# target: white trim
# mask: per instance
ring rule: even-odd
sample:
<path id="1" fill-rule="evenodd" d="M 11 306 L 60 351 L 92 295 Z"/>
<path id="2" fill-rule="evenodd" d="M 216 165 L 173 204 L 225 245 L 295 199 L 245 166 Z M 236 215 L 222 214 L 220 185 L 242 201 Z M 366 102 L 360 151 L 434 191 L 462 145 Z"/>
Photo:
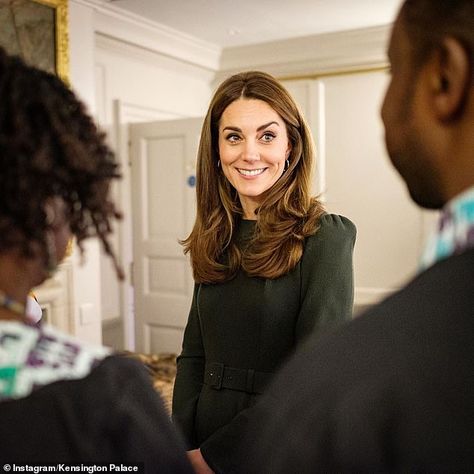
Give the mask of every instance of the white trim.
<path id="1" fill-rule="evenodd" d="M 228 76 L 238 71 L 254 69 L 264 70 L 278 77 L 308 76 L 329 73 L 387 66 L 386 51 L 391 25 L 384 25 L 375 27 L 316 35 L 245 46 L 229 48 L 223 50 L 219 71 L 216 78 L 217 84 Z"/>
<path id="2" fill-rule="evenodd" d="M 113 102 L 113 125 L 115 141 L 115 147 L 121 165 L 122 179 L 120 184 L 118 200 L 124 216 L 118 229 L 119 249 L 120 258 L 123 265 L 126 277 L 124 281 L 120 282 L 121 304 L 121 312 L 123 320 L 123 333 L 124 349 L 135 350 L 135 321 L 133 277 L 131 273 L 131 267 L 133 260 L 133 228 L 131 202 L 131 165 L 129 151 L 129 132 L 128 125 L 133 122 L 143 122 L 163 119 L 164 115 L 168 118 L 179 118 L 179 114 L 164 110 L 160 110 L 149 107 L 145 107 L 139 104 L 125 103 L 115 98 Z"/>
<path id="3" fill-rule="evenodd" d="M 103 345 L 111 347 L 116 350 L 121 350 L 125 349 L 124 344 L 123 321 L 121 317 L 113 318 L 102 320 L 102 333 Z"/>
<path id="4" fill-rule="evenodd" d="M 189 115 L 168 110 L 162 109 L 124 102 L 121 103 L 121 104 L 125 119 L 127 124 L 140 122 L 144 122 L 168 120 L 173 120 L 183 118 L 189 118 Z"/>
<path id="5" fill-rule="evenodd" d="M 71 2 L 80 4 L 91 8 L 94 12 L 94 32 L 136 45 L 142 48 L 174 58 L 215 71 L 218 70 L 221 53 L 221 47 L 215 45 L 160 24 L 143 17 L 124 10 L 109 3 L 105 3 L 100 0 L 71 0 Z"/>
<path id="6" fill-rule="evenodd" d="M 241 70 L 258 69 L 264 70 L 278 77 L 296 77 L 330 73 L 342 70 L 347 71 L 387 66 L 386 51 L 391 25 L 387 25 L 294 38 L 238 47 L 223 48 L 127 11 L 102 0 L 71 0 L 71 2 L 83 5 L 92 9 L 94 13 L 94 31 L 99 38 L 100 46 L 104 47 L 106 38 L 118 40 L 122 43 L 121 49 L 132 45 L 143 50 L 181 61 L 216 73 L 216 85 L 226 77 Z"/>
<path id="7" fill-rule="evenodd" d="M 107 124 L 107 109 L 106 105 L 107 101 L 107 74 L 106 67 L 102 64 L 96 62 L 94 65 L 95 91 L 96 113 L 95 115 L 97 120 L 100 124 Z"/>
<path id="8" fill-rule="evenodd" d="M 326 149 L 326 107 L 325 84 L 321 81 L 312 81 L 310 85 L 310 95 L 313 99 L 314 106 L 310 110 L 310 120 L 312 125 L 315 143 L 315 151 L 316 155 L 315 166 L 315 172 L 316 180 L 314 184 L 313 194 L 319 195 L 324 199 L 327 181 L 326 176 L 326 164 L 327 160 Z"/>
<path id="9" fill-rule="evenodd" d="M 100 32 L 96 32 L 94 36 L 95 46 L 96 50 L 101 50 L 107 53 L 111 53 L 123 58 L 128 58 L 159 68 L 163 68 L 184 73 L 211 82 L 214 77 L 215 71 L 203 66 L 182 61 L 178 58 L 165 55 L 156 50 L 151 50 L 138 45 L 129 43 L 125 39 L 111 37 L 107 36 Z"/>
<path id="10" fill-rule="evenodd" d="M 102 327 L 104 328 L 111 329 L 120 328 L 121 330 L 122 322 L 122 318 L 120 317 L 112 317 L 114 318 L 104 319 L 102 321 Z"/>
<path id="11" fill-rule="evenodd" d="M 73 271 L 71 259 L 67 258 L 59 267 L 57 272 L 40 286 L 35 288 L 33 291 L 41 307 L 46 310 L 47 319 L 46 322 L 63 331 L 70 334 L 75 334 L 73 290 L 72 286 L 73 284 Z"/>

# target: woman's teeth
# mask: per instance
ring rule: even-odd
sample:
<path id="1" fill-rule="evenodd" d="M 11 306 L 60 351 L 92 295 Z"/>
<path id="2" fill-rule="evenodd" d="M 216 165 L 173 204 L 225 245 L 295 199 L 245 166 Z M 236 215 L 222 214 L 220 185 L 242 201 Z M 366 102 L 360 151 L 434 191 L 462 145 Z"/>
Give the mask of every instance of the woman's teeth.
<path id="1" fill-rule="evenodd" d="M 238 169 L 238 172 L 243 175 L 248 176 L 255 176 L 260 174 L 264 172 L 265 170 L 265 168 L 261 168 L 263 169 L 248 170 L 242 169 Z"/>

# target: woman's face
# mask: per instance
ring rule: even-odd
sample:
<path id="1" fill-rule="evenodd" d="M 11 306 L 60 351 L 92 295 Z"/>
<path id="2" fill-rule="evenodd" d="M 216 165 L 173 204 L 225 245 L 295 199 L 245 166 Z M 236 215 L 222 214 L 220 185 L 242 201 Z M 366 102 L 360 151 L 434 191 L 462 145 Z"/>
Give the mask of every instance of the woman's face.
<path id="1" fill-rule="evenodd" d="M 284 172 L 286 160 L 289 156 L 291 149 L 285 123 L 275 110 L 264 101 L 253 99 L 238 99 L 230 104 L 224 111 L 221 117 L 219 125 L 219 156 L 223 173 L 238 193 L 244 213 L 244 218 L 255 219 L 255 210 L 260 203 L 262 194 L 274 185 Z"/>

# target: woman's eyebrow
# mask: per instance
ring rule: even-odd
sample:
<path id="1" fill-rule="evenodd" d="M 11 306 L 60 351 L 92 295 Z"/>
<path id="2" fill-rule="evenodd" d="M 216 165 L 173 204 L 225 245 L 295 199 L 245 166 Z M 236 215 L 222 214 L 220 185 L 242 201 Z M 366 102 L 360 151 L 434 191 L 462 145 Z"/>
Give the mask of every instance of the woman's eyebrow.
<path id="1" fill-rule="evenodd" d="M 271 125 L 275 124 L 275 125 L 279 126 L 279 125 L 276 121 L 272 121 L 270 122 L 265 124 L 260 126 L 260 127 L 257 128 L 257 131 L 260 131 L 270 126 Z"/>
<path id="2" fill-rule="evenodd" d="M 260 131 L 268 127 L 273 124 L 274 124 L 278 126 L 280 125 L 275 121 L 271 121 L 258 127 L 256 131 Z M 239 128 L 234 126 L 227 126 L 221 131 L 229 130 L 238 132 L 242 132 L 243 131 Z"/>

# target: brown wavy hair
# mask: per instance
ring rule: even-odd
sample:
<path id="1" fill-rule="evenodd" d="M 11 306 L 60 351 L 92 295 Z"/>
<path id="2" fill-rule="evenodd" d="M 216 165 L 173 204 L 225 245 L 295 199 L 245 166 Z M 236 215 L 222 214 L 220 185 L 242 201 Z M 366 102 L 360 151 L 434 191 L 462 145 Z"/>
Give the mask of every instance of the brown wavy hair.
<path id="1" fill-rule="evenodd" d="M 188 238 L 182 241 L 185 253 L 189 252 L 195 281 L 199 283 L 216 283 L 230 280 L 242 268 L 249 276 L 275 279 L 289 272 L 301 259 L 305 238 L 317 231 L 318 221 L 324 210 L 318 199 L 310 196 L 311 178 L 314 157 L 311 134 L 296 104 L 286 89 L 274 77 L 262 72 L 252 71 L 233 75 L 220 85 L 213 96 L 203 124 L 198 152 L 196 184 L 197 200 L 197 213 L 194 227 Z M 264 193 L 262 201 L 256 212 L 256 231 L 246 248 L 240 249 L 235 240 L 235 230 L 243 213 L 237 192 L 228 181 L 218 166 L 218 132 L 219 122 L 224 111 L 230 104 L 239 98 L 263 100 L 276 111 L 285 122 L 291 146 L 288 168 L 274 185 Z"/>
<path id="2" fill-rule="evenodd" d="M 113 259 L 118 275 L 123 275 L 108 240 L 113 220 L 121 217 L 109 195 L 109 186 L 112 180 L 119 177 L 118 170 L 113 153 L 105 142 L 105 135 L 99 131 L 82 103 L 68 87 L 56 76 L 27 65 L 18 57 L 8 55 L 0 48 L 0 252 L 17 247 L 27 257 L 32 257 L 38 245 L 47 254 L 46 234 L 48 230 L 46 205 L 52 198 L 59 197 L 64 201 L 66 217 L 79 248 L 83 252 L 82 242 L 86 237 L 99 236 L 105 251 Z"/>

